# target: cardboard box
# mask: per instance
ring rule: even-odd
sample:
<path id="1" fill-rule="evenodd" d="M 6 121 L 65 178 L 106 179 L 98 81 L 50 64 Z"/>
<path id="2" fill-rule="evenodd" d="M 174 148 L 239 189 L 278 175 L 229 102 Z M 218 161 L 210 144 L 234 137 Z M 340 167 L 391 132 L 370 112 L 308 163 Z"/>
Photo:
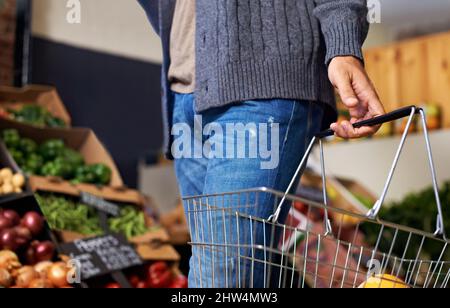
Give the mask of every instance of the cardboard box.
<path id="1" fill-rule="evenodd" d="M 25 124 L 3 119 L 0 119 L 0 131 L 13 128 L 18 130 L 21 136 L 32 139 L 38 143 L 41 143 L 49 139 L 62 139 L 68 147 L 78 151 L 84 158 L 87 164 L 102 163 L 110 167 L 112 172 L 111 181 L 109 185 L 115 187 L 123 187 L 123 182 L 118 170 L 112 158 L 95 134 L 92 130 L 85 128 L 78 128 L 64 129 L 34 127 Z M 12 158 L 9 155 L 10 165 L 12 166 L 16 165 Z"/>
<path id="2" fill-rule="evenodd" d="M 75 197 L 80 196 L 80 192 L 86 192 L 112 202 L 128 203 L 143 206 L 145 202 L 143 196 L 138 191 L 122 187 L 117 187 L 107 186 L 101 187 L 89 184 L 73 184 L 67 181 L 64 181 L 58 178 L 35 176 L 31 176 L 28 181 L 32 191 L 36 192 L 40 191 L 58 193 Z"/>
<path id="3" fill-rule="evenodd" d="M 359 197 L 366 199 L 368 203 L 375 204 L 376 198 L 371 192 L 360 184 L 352 180 L 348 179 L 327 177 L 327 186 L 328 200 L 331 206 L 359 214 L 366 214 L 370 209 L 357 198 Z M 312 187 L 318 190 L 318 196 L 321 200 L 311 200 L 318 202 L 323 202 L 322 189 L 322 178 L 318 175 L 308 172 L 306 172 L 301 179 L 301 186 L 306 187 Z"/>
<path id="4" fill-rule="evenodd" d="M 179 261 L 180 257 L 171 244 L 170 237 L 164 229 L 160 228 L 154 228 L 154 220 L 146 214 L 146 224 L 149 229 L 147 233 L 129 239 L 130 243 L 134 244 L 142 259 L 146 261 L 160 260 L 171 261 Z M 120 197 L 119 192 L 115 192 L 115 199 L 105 198 L 107 201 L 124 203 L 134 205 L 142 209 L 147 214 L 146 208 L 152 208 L 152 204 L 146 204 L 146 199 L 136 191 L 128 189 L 123 191 L 124 196 Z M 37 191 L 52 192 L 64 194 L 74 197 L 78 197 L 81 193 L 77 189 L 63 186 L 66 189 L 59 189 L 62 187 L 48 188 L 45 182 L 41 181 L 42 179 L 34 177 L 30 179 L 31 186 Z M 89 236 L 66 230 L 52 230 L 60 242 L 67 243 L 82 239 L 89 238 Z M 39 185 L 42 185 L 42 189 L 38 189 Z"/>
<path id="5" fill-rule="evenodd" d="M 190 238 L 190 234 L 189 229 L 185 215 L 185 212 L 182 204 L 180 203 L 174 210 L 169 213 L 163 214 L 160 217 L 160 222 L 162 226 L 166 229 L 170 237 L 170 242 L 174 245 L 185 245 L 189 242 Z"/>
<path id="6" fill-rule="evenodd" d="M 34 103 L 47 109 L 53 115 L 61 119 L 69 126 L 71 125 L 71 119 L 69 114 L 55 88 L 47 86 L 33 85 L 29 85 L 22 88 L 17 88 L 5 86 L 0 86 L 0 107 L 7 108 L 17 109 L 26 104 Z"/>

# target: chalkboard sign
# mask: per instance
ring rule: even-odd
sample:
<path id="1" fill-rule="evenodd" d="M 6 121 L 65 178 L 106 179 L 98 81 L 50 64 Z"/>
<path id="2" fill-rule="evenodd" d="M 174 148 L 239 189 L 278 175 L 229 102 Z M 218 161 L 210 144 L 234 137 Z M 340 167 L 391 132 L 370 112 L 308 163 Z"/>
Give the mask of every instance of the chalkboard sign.
<path id="1" fill-rule="evenodd" d="M 117 205 L 113 203 L 107 201 L 101 198 L 85 192 L 81 192 L 80 195 L 80 201 L 83 203 L 96 209 L 104 212 L 112 216 L 117 217 L 120 213 L 120 207 Z"/>
<path id="2" fill-rule="evenodd" d="M 129 243 L 124 236 L 110 234 L 103 236 L 80 240 L 74 242 L 61 245 L 61 251 L 70 257 L 79 268 L 77 269 L 81 276 L 82 281 L 91 278 L 108 274 L 132 267 L 142 265 L 143 262 L 133 247 Z"/>

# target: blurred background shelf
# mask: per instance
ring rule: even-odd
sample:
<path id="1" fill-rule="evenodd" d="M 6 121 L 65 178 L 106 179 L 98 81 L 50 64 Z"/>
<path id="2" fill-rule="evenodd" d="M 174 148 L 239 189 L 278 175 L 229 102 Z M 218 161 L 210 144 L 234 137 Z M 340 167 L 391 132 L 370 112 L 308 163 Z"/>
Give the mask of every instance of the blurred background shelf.
<path id="1" fill-rule="evenodd" d="M 350 177 L 359 183 L 371 189 L 373 193 L 377 196 L 381 193 L 400 141 L 400 136 L 370 139 L 355 142 L 331 143 L 325 145 L 325 163 L 327 168 L 335 177 Z M 431 182 L 431 177 L 429 169 L 424 138 L 421 133 L 411 134 L 408 138 L 392 183 L 387 199 L 389 201 L 399 200 L 409 193 L 429 187 Z M 450 178 L 450 170 L 448 164 L 450 149 L 450 129 L 431 132 L 430 137 L 437 171 L 438 181 L 442 183 Z M 317 149 L 314 158 L 319 158 Z"/>

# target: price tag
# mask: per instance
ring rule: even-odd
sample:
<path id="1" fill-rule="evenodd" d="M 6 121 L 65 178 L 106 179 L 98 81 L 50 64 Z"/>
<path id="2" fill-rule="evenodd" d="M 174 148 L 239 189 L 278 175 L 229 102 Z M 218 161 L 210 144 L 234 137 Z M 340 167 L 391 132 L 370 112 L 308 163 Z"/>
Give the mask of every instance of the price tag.
<path id="1" fill-rule="evenodd" d="M 95 277 L 101 276 L 136 266 L 141 266 L 143 262 L 134 248 L 122 235 L 109 234 L 104 236 L 94 238 L 78 240 L 74 242 L 60 245 L 63 253 L 68 255 L 72 259 L 80 266 L 79 270 L 82 280 L 86 280 Z"/>
<path id="2" fill-rule="evenodd" d="M 85 192 L 81 192 L 80 197 L 80 201 L 83 203 L 96 209 L 104 212 L 112 216 L 117 217 L 120 213 L 120 207 L 117 205 L 113 203 L 107 201 L 101 198 Z"/>

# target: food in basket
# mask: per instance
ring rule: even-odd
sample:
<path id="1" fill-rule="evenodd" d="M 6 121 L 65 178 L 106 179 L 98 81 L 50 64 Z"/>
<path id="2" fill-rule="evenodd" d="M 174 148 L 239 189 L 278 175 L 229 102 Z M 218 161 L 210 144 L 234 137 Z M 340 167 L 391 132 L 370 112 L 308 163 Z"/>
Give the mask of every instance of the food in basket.
<path id="1" fill-rule="evenodd" d="M 374 289 L 380 288 L 381 289 L 406 289 L 410 287 L 405 283 L 405 282 L 398 278 L 394 276 L 386 274 L 382 275 L 378 275 L 371 277 L 365 282 L 359 286 L 359 288 Z"/>
<path id="2" fill-rule="evenodd" d="M 8 129 L 3 131 L 2 138 L 12 157 L 26 174 L 35 175 L 59 177 L 77 183 L 85 183 L 101 185 L 109 185 L 112 176 L 112 172 L 110 168 L 104 164 L 100 163 L 87 165 L 82 155 L 76 151 L 67 147 L 63 140 L 55 139 L 47 140 L 39 145 L 33 140 L 26 138 L 22 138 L 17 130 L 13 129 Z"/>
<path id="3" fill-rule="evenodd" d="M 22 192 L 25 185 L 25 177 L 20 173 L 18 173 L 14 174 L 12 170 L 9 168 L 4 168 L 0 170 L 0 195 L 7 195 L 15 193 L 20 193 Z"/>

